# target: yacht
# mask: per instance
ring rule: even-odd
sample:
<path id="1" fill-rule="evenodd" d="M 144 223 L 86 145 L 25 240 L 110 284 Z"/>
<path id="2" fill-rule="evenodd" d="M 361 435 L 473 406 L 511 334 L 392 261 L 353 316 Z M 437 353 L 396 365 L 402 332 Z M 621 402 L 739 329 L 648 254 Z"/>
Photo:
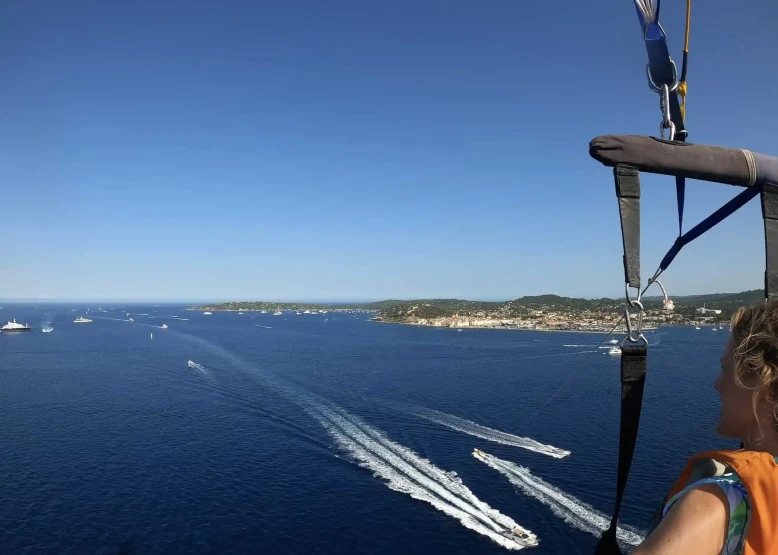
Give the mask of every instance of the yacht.
<path id="1" fill-rule="evenodd" d="M 607 354 L 612 355 L 621 355 L 622 351 L 621 352 L 621 348 L 617 347 L 612 347 L 608 350 Z"/>
<path id="2" fill-rule="evenodd" d="M 15 319 L 12 320 L 14 321 L 10 321 L 6 324 L 1 327 L 0 331 L 5 332 L 16 332 L 31 331 L 32 328 L 29 325 L 25 324 L 24 325 L 17 323 Z"/>
<path id="3" fill-rule="evenodd" d="M 85 318 L 86 317 L 79 317 L 74 320 L 74 323 L 89 323 L 93 322 L 93 320 Z"/>
<path id="4" fill-rule="evenodd" d="M 617 344 L 618 342 L 618 340 L 617 339 L 613 339 L 608 342 L 611 344 Z"/>
<path id="5" fill-rule="evenodd" d="M 212 312 L 208 311 L 206 311 L 202 313 L 204 314 L 202 315 L 212 315 Z"/>
<path id="6" fill-rule="evenodd" d="M 272 315 L 277 316 L 278 316 L 282 315 L 282 312 L 280 310 L 278 310 Z"/>

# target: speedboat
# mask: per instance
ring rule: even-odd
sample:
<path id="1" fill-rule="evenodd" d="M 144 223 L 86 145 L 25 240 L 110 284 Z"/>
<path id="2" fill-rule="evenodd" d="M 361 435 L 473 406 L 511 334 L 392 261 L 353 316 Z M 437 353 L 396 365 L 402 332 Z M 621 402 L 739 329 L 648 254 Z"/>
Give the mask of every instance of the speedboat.
<path id="1" fill-rule="evenodd" d="M 5 332 L 18 332 L 31 331 L 32 328 L 26 324 L 18 324 L 14 318 L 13 321 L 10 321 L 6 324 L 1 327 L 0 331 Z"/>
<path id="2" fill-rule="evenodd" d="M 128 321 L 130 322 L 134 322 L 134 320 L 131 316 Z"/>
<path id="3" fill-rule="evenodd" d="M 608 342 L 611 344 L 617 344 L 618 342 L 618 340 L 617 339 L 613 339 Z"/>
<path id="4" fill-rule="evenodd" d="M 161 327 L 161 329 L 168 329 L 168 328 L 167 324 L 163 324 Z"/>
<path id="5" fill-rule="evenodd" d="M 208 311 L 206 311 L 202 313 L 204 314 L 202 315 L 212 315 L 212 312 Z"/>
<path id="6" fill-rule="evenodd" d="M 607 354 L 612 355 L 621 355 L 622 351 L 621 352 L 621 348 L 617 347 L 612 347 L 608 350 Z"/>
<path id="7" fill-rule="evenodd" d="M 538 545 L 537 538 L 534 534 L 530 533 L 523 529 L 518 527 L 511 529 L 513 530 L 500 532 L 502 536 L 521 545 L 529 547 L 534 547 Z"/>
<path id="8" fill-rule="evenodd" d="M 280 310 L 278 310 L 272 315 L 277 316 L 278 316 L 282 315 L 282 312 Z"/>
<path id="9" fill-rule="evenodd" d="M 82 317 L 79 317 L 74 320 L 74 323 L 89 323 L 93 322 L 93 320 Z"/>

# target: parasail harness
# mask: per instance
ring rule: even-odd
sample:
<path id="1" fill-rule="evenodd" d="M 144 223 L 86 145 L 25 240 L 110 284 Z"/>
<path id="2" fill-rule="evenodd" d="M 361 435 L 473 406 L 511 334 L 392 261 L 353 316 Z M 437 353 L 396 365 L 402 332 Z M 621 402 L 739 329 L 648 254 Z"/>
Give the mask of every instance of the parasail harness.
<path id="1" fill-rule="evenodd" d="M 769 300 L 778 296 L 778 159 L 744 150 L 686 143 L 685 113 L 687 86 L 687 71 L 691 0 L 687 0 L 686 29 L 682 69 L 679 80 L 676 66 L 669 54 L 665 31 L 659 23 L 660 0 L 635 0 L 649 61 L 646 68 L 650 88 L 659 94 L 662 113 L 659 138 L 633 135 L 606 135 L 597 137 L 590 142 L 590 155 L 604 165 L 613 168 L 622 232 L 626 299 L 624 315 L 626 330 L 621 357 L 621 404 L 616 499 L 610 527 L 603 533 L 596 549 L 596 555 L 621 554 L 616 538 L 617 523 L 637 438 L 647 366 L 648 343 L 642 328 L 645 311 L 641 297 L 654 282 L 662 289 L 666 306 L 670 303 L 665 288 L 658 278 L 668 267 L 683 247 L 725 219 L 759 194 L 761 198 L 766 250 L 765 295 Z M 676 177 L 679 235 L 661 261 L 657 270 L 642 289 L 640 274 L 640 171 Z M 742 191 L 712 214 L 684 233 L 683 216 L 686 178 L 745 187 Z M 635 289 L 637 293 L 633 299 L 629 289 Z"/>

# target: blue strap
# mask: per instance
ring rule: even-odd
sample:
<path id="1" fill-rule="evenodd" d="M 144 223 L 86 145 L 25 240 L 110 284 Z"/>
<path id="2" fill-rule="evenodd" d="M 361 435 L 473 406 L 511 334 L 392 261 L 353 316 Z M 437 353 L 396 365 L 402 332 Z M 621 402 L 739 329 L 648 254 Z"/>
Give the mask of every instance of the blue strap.
<path id="1" fill-rule="evenodd" d="M 762 191 L 762 187 L 758 186 L 748 187 L 713 213 L 684 234 L 679 236 L 662 260 L 660 264 L 661 271 L 665 271 L 682 248 L 703 234 L 728 217 L 750 201 Z"/>
<path id="2" fill-rule="evenodd" d="M 678 210 L 679 232 L 679 237 L 683 236 L 683 220 L 685 197 L 685 177 L 680 176 L 676 176 L 676 186 L 677 202 Z"/>

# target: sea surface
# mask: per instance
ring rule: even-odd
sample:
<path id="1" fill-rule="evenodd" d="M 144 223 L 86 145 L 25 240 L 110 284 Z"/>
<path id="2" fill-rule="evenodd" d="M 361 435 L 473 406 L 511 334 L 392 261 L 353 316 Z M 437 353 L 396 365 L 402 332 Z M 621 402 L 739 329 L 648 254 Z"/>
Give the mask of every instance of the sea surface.
<path id="1" fill-rule="evenodd" d="M 293 314 L 221 313 L 206 315 L 177 306 L 5 305 L 0 320 L 16 319 L 36 327 L 31 333 L 0 334 L 0 554 L 344 553 L 498 554 L 519 547 L 494 531 L 513 522 L 537 534 L 539 545 L 525 553 L 591 553 L 614 498 L 620 389 L 619 359 L 596 347 L 604 336 L 572 333 L 441 329 L 374 323 L 366 313 Z M 713 385 L 728 332 L 665 327 L 650 334 L 649 369 L 639 440 L 622 519 L 626 547 L 646 529 L 658 501 L 673 482 L 687 457 L 700 449 L 734 446 L 712 434 L 720 406 Z M 474 447 L 494 456 L 486 462 L 473 456 Z M 94 322 L 75 325 L 74 317 L 87 314 Z"/>

